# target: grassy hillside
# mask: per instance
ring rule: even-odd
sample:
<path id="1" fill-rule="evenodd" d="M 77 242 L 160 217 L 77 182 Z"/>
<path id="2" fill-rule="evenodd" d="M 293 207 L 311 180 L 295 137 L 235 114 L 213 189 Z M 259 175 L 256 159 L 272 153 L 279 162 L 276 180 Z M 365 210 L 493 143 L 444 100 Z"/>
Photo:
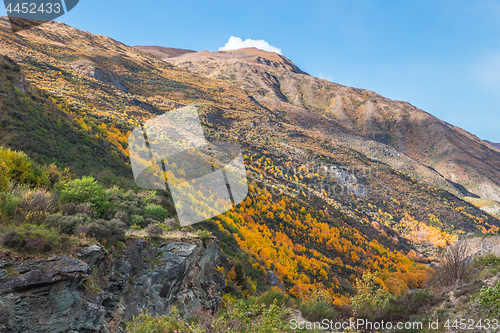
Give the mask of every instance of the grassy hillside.
<path id="1" fill-rule="evenodd" d="M 0 129 L 1 145 L 26 152 L 37 162 L 45 164 L 53 163 L 62 168 L 68 167 L 78 175 L 95 175 L 107 182 L 122 181 L 131 175 L 131 171 L 127 166 L 128 158 L 100 134 L 92 135 L 76 121 L 79 117 L 75 114 L 68 113 L 67 106 L 52 95 L 41 91 L 27 82 L 18 64 L 6 56 L 0 59 Z"/>

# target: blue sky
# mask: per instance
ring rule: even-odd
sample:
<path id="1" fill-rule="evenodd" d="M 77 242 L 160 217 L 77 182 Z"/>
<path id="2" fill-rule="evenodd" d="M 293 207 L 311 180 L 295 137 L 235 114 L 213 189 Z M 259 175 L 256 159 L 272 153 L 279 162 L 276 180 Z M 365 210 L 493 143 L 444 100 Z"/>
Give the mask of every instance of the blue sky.
<path id="1" fill-rule="evenodd" d="M 80 29 L 109 36 L 128 45 L 152 45 L 216 51 L 226 43 L 230 36 L 263 40 L 281 49 L 283 54 L 308 73 L 345 85 L 372 90 L 388 98 L 406 101 L 450 123 L 466 129 L 483 139 L 500 142 L 500 1 L 483 0 L 469 1 L 456 0 L 410 1 L 327 0 L 207 1 L 180 1 L 80 0 L 78 6 L 57 20 Z M 0 15 L 6 15 L 3 7 Z"/>

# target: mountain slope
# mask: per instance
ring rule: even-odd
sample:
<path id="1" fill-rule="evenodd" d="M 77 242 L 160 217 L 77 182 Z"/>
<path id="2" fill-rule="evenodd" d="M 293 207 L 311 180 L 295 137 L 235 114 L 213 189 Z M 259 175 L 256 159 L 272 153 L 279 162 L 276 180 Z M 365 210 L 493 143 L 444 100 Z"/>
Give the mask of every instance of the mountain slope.
<path id="1" fill-rule="evenodd" d="M 496 143 L 486 140 L 484 141 L 495 149 L 500 150 L 500 143 Z"/>
<path id="2" fill-rule="evenodd" d="M 51 98 L 57 99 L 65 115 L 56 114 L 54 118 L 66 117 L 91 137 L 104 139 L 122 154 L 126 156 L 126 133 L 151 118 L 184 105 L 197 104 L 207 139 L 236 141 L 242 148 L 251 184 L 249 197 L 234 209 L 203 224 L 219 237 L 229 264 L 236 260 L 243 264 L 247 278 L 264 283 L 269 272 L 273 271 L 284 288 L 296 294 L 321 282 L 335 293 L 353 292 L 353 283 L 364 269 L 401 270 L 408 273 L 415 264 L 405 255 L 419 253 L 431 256 L 465 232 L 497 232 L 500 221 L 457 196 L 462 194 L 461 188 L 422 163 L 391 146 L 368 139 L 359 129 L 301 102 L 305 98 L 311 98 L 310 105 L 320 103 L 320 99 L 312 100 L 313 95 L 328 100 L 328 94 L 341 93 L 349 98 L 364 94 L 375 99 L 384 99 L 378 95 L 338 85 L 303 74 L 286 58 L 253 50 L 217 53 L 218 61 L 201 52 L 200 64 L 210 64 L 213 68 L 198 66 L 195 58 L 177 63 L 178 59 L 198 54 L 191 53 L 167 59 L 171 64 L 107 37 L 92 34 L 55 22 L 14 35 L 10 33 L 5 19 L 0 19 L 0 52 L 17 62 L 29 83 Z M 387 159 L 370 157 L 372 150 Z M 438 185 L 432 186 L 422 180 L 430 178 Z M 89 156 L 89 161 L 99 160 L 100 156 Z M 186 66 L 189 71 L 172 65 Z M 386 103 L 407 104 L 386 100 Z M 22 129 L 10 128 L 13 133 Z"/>
<path id="3" fill-rule="evenodd" d="M 246 49 L 236 51 L 226 52 L 221 57 L 221 52 L 200 52 L 169 59 L 171 63 L 195 73 L 232 82 L 247 92 L 260 103 L 271 110 L 296 108 L 305 109 L 332 120 L 353 131 L 358 137 L 346 137 L 342 134 L 324 133 L 325 137 L 362 152 L 371 158 L 387 163 L 401 171 L 408 172 L 414 177 L 453 192 L 458 195 L 471 195 L 470 192 L 483 198 L 500 201 L 500 154 L 475 136 L 457 127 L 451 125 L 405 102 L 393 101 L 367 90 L 346 87 L 333 83 L 301 74 L 297 71 L 264 64 L 249 63 L 243 59 L 251 57 L 251 53 Z"/>
<path id="4" fill-rule="evenodd" d="M 54 163 L 62 168 L 69 168 L 79 175 L 90 174 L 96 175 L 104 181 L 108 182 L 117 177 L 130 177 L 132 171 L 125 164 L 126 158 L 120 151 L 102 136 L 92 136 L 62 110 L 60 102 L 48 96 L 27 82 L 18 65 L 12 60 L 6 56 L 0 58 L 0 144 L 18 150 L 24 151 L 30 155 L 38 162 L 44 164 Z"/>

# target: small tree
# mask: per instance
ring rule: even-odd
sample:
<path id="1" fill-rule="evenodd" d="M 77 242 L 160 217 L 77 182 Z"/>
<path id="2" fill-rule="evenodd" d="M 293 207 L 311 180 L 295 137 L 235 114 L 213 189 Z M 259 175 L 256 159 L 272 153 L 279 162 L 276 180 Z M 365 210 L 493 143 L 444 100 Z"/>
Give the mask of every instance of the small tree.
<path id="1" fill-rule="evenodd" d="M 304 317 L 308 320 L 315 322 L 320 321 L 324 319 L 328 319 L 332 320 L 338 318 L 339 314 L 335 309 L 333 303 L 333 299 L 329 293 L 324 289 L 323 285 L 319 285 L 307 293 L 303 293 L 298 301 L 298 307 Z"/>
<path id="2" fill-rule="evenodd" d="M 377 279 L 371 272 L 367 271 L 362 275 L 362 280 L 356 279 L 356 288 L 358 292 L 356 296 L 352 298 L 352 302 L 353 306 L 359 309 L 367 309 L 382 305 L 391 295 Z"/>
<path id="3" fill-rule="evenodd" d="M 0 177 L 0 190 L 6 190 L 5 186 L 6 182 L 12 182 L 16 184 L 26 184 L 32 187 L 39 186 L 45 186 L 49 185 L 48 175 L 42 170 L 38 164 L 33 162 L 24 152 L 17 152 L 0 146 L 0 172 L 3 174 Z"/>
<path id="4" fill-rule="evenodd" d="M 468 246 L 467 242 L 461 241 L 457 241 L 456 243 L 448 247 L 442 260 L 435 270 L 435 274 L 431 277 L 430 284 L 437 286 L 449 286 L 460 282 L 464 282 L 466 283 L 470 281 L 474 272 L 474 268 L 469 246 Z"/>
<path id="5" fill-rule="evenodd" d="M 9 181 L 8 173 L 9 171 L 6 164 L 1 160 L 0 161 L 0 192 L 4 191 L 8 189 Z"/>

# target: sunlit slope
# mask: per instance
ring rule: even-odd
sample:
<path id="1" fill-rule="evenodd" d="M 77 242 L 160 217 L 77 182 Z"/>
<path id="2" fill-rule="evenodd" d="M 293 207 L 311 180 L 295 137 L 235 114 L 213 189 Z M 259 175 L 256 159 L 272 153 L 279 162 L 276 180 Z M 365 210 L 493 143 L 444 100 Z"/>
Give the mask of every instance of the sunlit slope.
<path id="1" fill-rule="evenodd" d="M 231 82 L 245 90 L 262 105 L 276 112 L 291 110 L 314 113 L 336 121 L 363 138 L 351 137 L 321 129 L 321 133 L 327 140 L 338 140 L 341 144 L 355 149 L 372 158 L 388 164 L 400 171 L 407 172 L 418 179 L 461 195 L 475 194 L 485 199 L 500 201 L 500 152 L 475 136 L 459 128 L 445 122 L 405 102 L 391 100 L 368 90 L 347 87 L 304 74 L 293 65 L 287 63 L 288 59 L 278 62 L 277 54 L 254 49 L 246 49 L 234 51 L 206 52 L 190 53 L 167 59 L 168 62 L 198 74 Z"/>
<path id="2" fill-rule="evenodd" d="M 230 77 L 210 78 L 178 67 L 104 36 L 95 35 L 58 23 L 51 23 L 14 35 L 7 30 L 7 22 L 3 18 L 0 22 L 0 53 L 7 55 L 17 63 L 27 82 L 48 97 L 43 103 L 55 104 L 56 112 L 43 114 L 49 123 L 37 126 L 45 132 L 54 133 L 51 123 L 63 122 L 65 128 L 75 128 L 83 135 L 66 149 L 88 150 L 85 160 L 87 164 L 104 163 L 101 155 L 92 153 L 94 143 L 110 151 L 117 169 L 127 168 L 127 134 L 146 120 L 184 105 L 197 104 L 207 139 L 238 142 L 242 149 L 250 180 L 255 183 L 248 200 L 225 215 L 206 223 L 217 235 L 226 254 L 243 260 L 247 266 L 260 270 L 273 269 L 290 291 L 322 281 L 337 292 L 351 291 L 353 282 L 363 269 L 372 268 L 388 269 L 400 265 L 400 270 L 409 272 L 414 263 L 405 256 L 412 251 L 433 255 L 435 251 L 453 241 L 458 234 L 472 232 L 495 232 L 500 224 L 497 219 L 459 198 L 462 189 L 422 163 L 388 145 L 371 140 L 357 129 L 317 109 L 304 107 L 297 102 L 290 103 L 292 97 L 281 86 L 279 75 L 296 75 L 299 90 L 315 82 L 334 89 L 356 92 L 353 88 L 342 87 L 304 74 L 297 74 L 290 68 L 246 61 L 242 68 L 259 72 L 269 71 L 268 80 L 277 84 L 266 91 L 257 92 L 266 87 L 250 80 L 245 87 Z M 50 147 L 42 144 L 33 145 L 38 151 L 25 150 L 29 155 L 52 159 Z M 33 132 L 23 130 L 20 124 L 8 128 L 12 135 L 23 135 L 28 143 Z M 386 161 L 369 155 L 373 152 L 391 157 Z M 116 173 L 131 184 L 132 174 Z M 2 144 L 16 148 L 15 141 L 2 140 Z M 67 166 L 78 169 L 80 164 L 71 165 L 70 158 Z M 29 95 L 16 92 L 21 100 Z M 71 134 L 55 133 L 67 139 Z M 377 143 L 383 146 L 368 149 Z M 244 250 L 238 258 L 238 249 Z M 86 174 L 95 172 L 83 169 Z M 50 140 L 44 136 L 40 141 Z"/>

